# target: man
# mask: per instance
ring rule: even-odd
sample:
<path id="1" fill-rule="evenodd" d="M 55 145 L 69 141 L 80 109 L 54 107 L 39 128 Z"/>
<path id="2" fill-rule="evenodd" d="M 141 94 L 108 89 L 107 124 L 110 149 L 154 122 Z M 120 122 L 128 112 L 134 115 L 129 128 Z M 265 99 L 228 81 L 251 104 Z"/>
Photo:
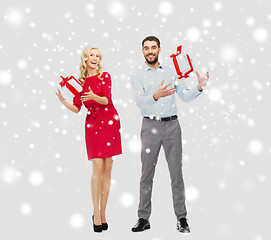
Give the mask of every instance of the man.
<path id="1" fill-rule="evenodd" d="M 170 173 L 174 211 L 177 218 L 177 230 L 184 233 L 191 232 L 186 217 L 187 213 L 185 203 L 185 195 L 183 178 L 182 173 L 182 150 L 181 129 L 177 118 L 177 111 L 174 92 L 176 92 L 181 99 L 186 102 L 191 101 L 200 95 L 209 78 L 208 71 L 205 77 L 202 77 L 196 72 L 198 79 L 198 87 L 190 90 L 186 85 L 183 79 L 179 80 L 173 74 L 171 69 L 159 64 L 158 58 L 161 51 L 159 39 L 153 36 L 148 36 L 142 42 L 142 51 L 146 61 L 143 67 L 132 75 L 132 88 L 136 103 L 140 109 L 143 117 L 141 132 L 141 141 L 142 145 L 141 154 L 142 168 L 140 184 L 140 200 L 138 210 L 138 222 L 132 229 L 133 232 L 139 232 L 150 228 L 149 218 L 151 213 L 151 198 L 153 179 L 160 148 L 163 146 Z"/>

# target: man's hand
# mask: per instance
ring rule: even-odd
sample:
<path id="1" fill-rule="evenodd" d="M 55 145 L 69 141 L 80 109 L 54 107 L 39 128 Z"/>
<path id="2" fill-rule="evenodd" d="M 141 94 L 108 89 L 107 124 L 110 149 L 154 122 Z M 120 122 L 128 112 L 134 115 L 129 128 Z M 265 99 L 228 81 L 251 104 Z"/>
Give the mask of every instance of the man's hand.
<path id="1" fill-rule="evenodd" d="M 201 91 L 202 91 L 203 87 L 206 86 L 207 82 L 209 79 L 209 72 L 207 72 L 205 77 L 201 77 L 197 71 L 196 72 L 196 76 L 197 74 L 199 84 L 198 85 L 198 90 Z"/>
<path id="2" fill-rule="evenodd" d="M 81 101 L 84 101 L 82 102 L 90 100 L 94 100 L 97 95 L 94 94 L 90 87 L 89 88 L 89 92 L 85 92 L 84 94 L 85 95 L 81 97 Z"/>
<path id="3" fill-rule="evenodd" d="M 171 83 L 164 86 L 163 87 L 164 81 L 165 80 L 163 80 L 160 85 L 158 89 L 154 94 L 153 97 L 156 102 L 159 98 L 169 96 L 175 93 L 176 89 L 173 87 L 169 89 L 166 88 L 168 87 L 172 84 Z"/>

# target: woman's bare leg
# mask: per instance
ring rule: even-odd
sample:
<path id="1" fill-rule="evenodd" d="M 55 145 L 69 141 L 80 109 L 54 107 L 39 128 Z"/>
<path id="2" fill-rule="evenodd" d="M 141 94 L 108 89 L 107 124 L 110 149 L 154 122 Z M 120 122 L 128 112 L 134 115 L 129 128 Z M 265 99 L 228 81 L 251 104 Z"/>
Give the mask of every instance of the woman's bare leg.
<path id="1" fill-rule="evenodd" d="M 105 212 L 108 199 L 109 192 L 111 183 L 111 173 L 113 162 L 112 157 L 110 158 L 105 158 L 104 161 L 103 174 L 101 186 L 101 193 L 100 210 L 101 222 L 103 223 L 107 223 L 106 222 Z"/>
<path id="2" fill-rule="evenodd" d="M 104 166 L 104 161 L 103 159 L 95 158 L 96 159 L 92 159 L 93 173 L 92 172 L 91 187 L 91 191 L 93 204 L 94 212 L 94 224 L 97 225 L 101 225 L 101 218 L 100 214 L 99 205 L 101 193 L 101 187 L 102 177 Z"/>

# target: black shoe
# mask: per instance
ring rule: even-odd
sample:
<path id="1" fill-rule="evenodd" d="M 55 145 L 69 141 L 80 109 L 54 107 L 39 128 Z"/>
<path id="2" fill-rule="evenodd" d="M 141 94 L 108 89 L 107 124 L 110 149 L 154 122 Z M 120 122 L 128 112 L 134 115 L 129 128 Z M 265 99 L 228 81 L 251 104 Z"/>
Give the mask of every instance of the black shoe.
<path id="1" fill-rule="evenodd" d="M 92 217 L 93 224 L 93 228 L 94 232 L 102 232 L 103 228 L 103 226 L 101 225 L 95 225 L 94 222 L 94 214 Z"/>
<path id="2" fill-rule="evenodd" d="M 177 230 L 178 230 L 183 233 L 190 233 L 190 229 L 188 223 L 187 224 L 187 219 L 185 218 L 181 218 L 181 219 L 177 221 Z"/>
<path id="3" fill-rule="evenodd" d="M 133 232 L 137 232 L 147 230 L 145 229 L 150 229 L 150 225 L 149 221 L 142 218 L 139 218 L 137 224 L 131 229 Z"/>
<path id="4" fill-rule="evenodd" d="M 107 230 L 108 228 L 108 223 L 102 223 L 102 230 Z"/>

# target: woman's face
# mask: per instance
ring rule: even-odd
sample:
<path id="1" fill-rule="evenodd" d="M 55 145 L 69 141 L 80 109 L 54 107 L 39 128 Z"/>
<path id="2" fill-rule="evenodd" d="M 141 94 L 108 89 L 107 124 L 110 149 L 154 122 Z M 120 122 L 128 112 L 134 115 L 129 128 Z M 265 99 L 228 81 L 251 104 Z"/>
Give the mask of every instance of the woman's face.
<path id="1" fill-rule="evenodd" d="M 87 59 L 86 63 L 88 68 L 96 69 L 100 62 L 101 58 L 100 52 L 96 49 L 91 49 L 89 53 L 90 57 Z"/>

